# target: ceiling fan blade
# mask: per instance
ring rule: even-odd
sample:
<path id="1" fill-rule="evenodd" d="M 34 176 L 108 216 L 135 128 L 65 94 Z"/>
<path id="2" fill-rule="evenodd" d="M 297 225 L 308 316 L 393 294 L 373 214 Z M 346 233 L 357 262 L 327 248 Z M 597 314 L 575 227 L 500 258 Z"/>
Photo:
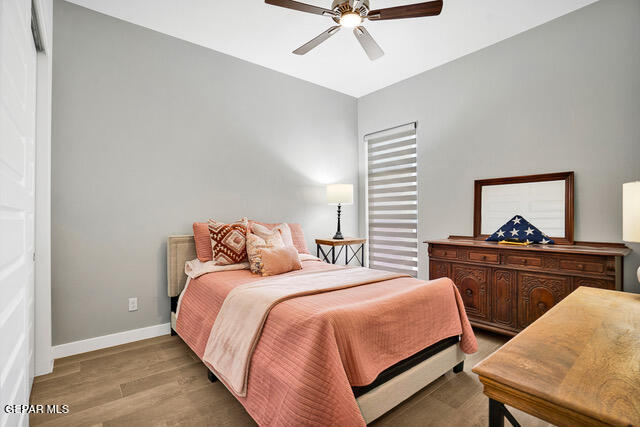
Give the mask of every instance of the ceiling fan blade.
<path id="1" fill-rule="evenodd" d="M 333 26 L 310 41 L 306 43 L 297 49 L 293 51 L 294 54 L 299 55 L 303 55 L 307 53 L 319 45 L 338 32 L 341 28 L 341 26 Z"/>
<path id="2" fill-rule="evenodd" d="M 315 14 L 333 17 L 337 14 L 331 10 L 295 1 L 291 0 L 265 0 L 265 3 L 268 4 L 281 7 L 300 11 Z"/>
<path id="3" fill-rule="evenodd" d="M 373 20 L 387 20 L 396 19 L 411 18 L 440 15 L 443 5 L 443 1 L 441 0 L 427 2 L 375 10 L 371 10 L 368 15 L 368 19 Z"/>
<path id="4" fill-rule="evenodd" d="M 353 32 L 356 37 L 365 51 L 369 58 L 373 61 L 383 56 L 384 52 L 381 48 L 375 41 L 368 31 L 362 26 L 359 26 L 354 28 Z"/>

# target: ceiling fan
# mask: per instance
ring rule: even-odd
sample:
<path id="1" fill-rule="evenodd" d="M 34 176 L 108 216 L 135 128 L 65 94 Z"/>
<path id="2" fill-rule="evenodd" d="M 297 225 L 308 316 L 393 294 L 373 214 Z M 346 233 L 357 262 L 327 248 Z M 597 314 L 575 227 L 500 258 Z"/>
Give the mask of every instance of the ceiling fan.
<path id="1" fill-rule="evenodd" d="M 334 0 L 331 9 L 328 9 L 291 0 L 265 0 L 265 3 L 286 8 L 329 17 L 338 23 L 292 52 L 298 55 L 304 55 L 337 33 L 342 27 L 353 28 L 353 33 L 370 59 L 375 60 L 383 56 L 384 52 L 365 28 L 361 25 L 365 19 L 374 20 L 385 20 L 411 18 L 440 15 L 443 5 L 443 1 L 439 0 L 407 5 L 374 10 L 370 10 L 369 0 Z"/>

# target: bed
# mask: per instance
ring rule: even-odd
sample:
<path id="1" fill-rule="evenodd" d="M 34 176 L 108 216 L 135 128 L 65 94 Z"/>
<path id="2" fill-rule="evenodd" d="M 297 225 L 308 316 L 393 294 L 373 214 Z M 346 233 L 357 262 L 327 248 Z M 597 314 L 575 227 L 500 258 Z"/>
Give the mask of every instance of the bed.
<path id="1" fill-rule="evenodd" d="M 462 372 L 466 352 L 473 353 L 478 348 L 457 290 L 449 279 L 440 279 L 430 284 L 410 278 L 395 278 L 372 284 L 295 298 L 275 306 L 267 318 L 249 367 L 246 396 L 238 394 L 223 381 L 252 417 L 261 425 L 332 424 L 363 425 L 376 419 L 448 371 Z M 206 274 L 189 282 L 186 292 L 187 277 L 184 272 L 184 263 L 196 257 L 193 235 L 169 236 L 167 243 L 168 294 L 171 299 L 171 319 L 172 333 L 177 333 L 201 359 L 214 321 L 227 294 L 235 287 L 259 279 L 246 270 Z M 412 301 L 424 296 L 430 298 L 428 292 L 434 295 L 434 301 L 424 313 L 412 308 Z M 318 261 L 307 261 L 302 263 L 305 274 L 327 269 L 329 265 Z M 403 321 L 426 322 L 437 327 L 422 328 L 419 334 L 412 333 Z M 383 308 L 399 301 L 406 305 L 406 313 Z M 395 324 L 401 328 L 392 332 L 374 333 L 370 332 L 388 329 Z M 210 379 L 216 379 L 215 368 L 205 362 L 210 372 Z"/>

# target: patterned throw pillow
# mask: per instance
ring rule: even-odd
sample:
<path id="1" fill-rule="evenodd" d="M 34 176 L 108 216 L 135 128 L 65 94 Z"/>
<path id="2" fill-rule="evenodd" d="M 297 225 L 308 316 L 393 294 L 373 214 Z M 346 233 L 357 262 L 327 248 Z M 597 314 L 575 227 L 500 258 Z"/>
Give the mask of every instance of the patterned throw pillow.
<path id="1" fill-rule="evenodd" d="M 261 250 L 265 249 L 278 248 L 285 246 L 279 231 L 275 230 L 271 231 L 259 225 L 257 231 L 255 224 L 247 231 L 246 240 L 246 248 L 250 266 L 252 273 L 261 274 L 263 273 L 263 263 Z M 256 234 L 252 233 L 252 230 L 257 232 Z"/>
<path id="2" fill-rule="evenodd" d="M 226 224 L 210 219 L 208 225 L 213 255 L 213 261 L 218 265 L 226 265 L 239 263 L 246 258 L 246 236 L 248 220 L 245 218 L 232 224 Z"/>

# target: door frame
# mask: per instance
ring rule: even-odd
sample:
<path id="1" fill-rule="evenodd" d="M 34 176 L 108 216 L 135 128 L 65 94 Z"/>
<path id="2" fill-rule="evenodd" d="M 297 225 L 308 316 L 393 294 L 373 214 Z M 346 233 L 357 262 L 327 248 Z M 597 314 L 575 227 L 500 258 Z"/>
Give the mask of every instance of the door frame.
<path id="1" fill-rule="evenodd" d="M 52 48 L 53 0 L 31 0 L 37 19 L 42 50 L 37 52 L 36 63 L 36 117 L 35 160 L 35 246 L 34 335 L 35 375 L 42 375 L 53 371 L 52 347 L 51 290 L 51 144 L 52 84 Z"/>

